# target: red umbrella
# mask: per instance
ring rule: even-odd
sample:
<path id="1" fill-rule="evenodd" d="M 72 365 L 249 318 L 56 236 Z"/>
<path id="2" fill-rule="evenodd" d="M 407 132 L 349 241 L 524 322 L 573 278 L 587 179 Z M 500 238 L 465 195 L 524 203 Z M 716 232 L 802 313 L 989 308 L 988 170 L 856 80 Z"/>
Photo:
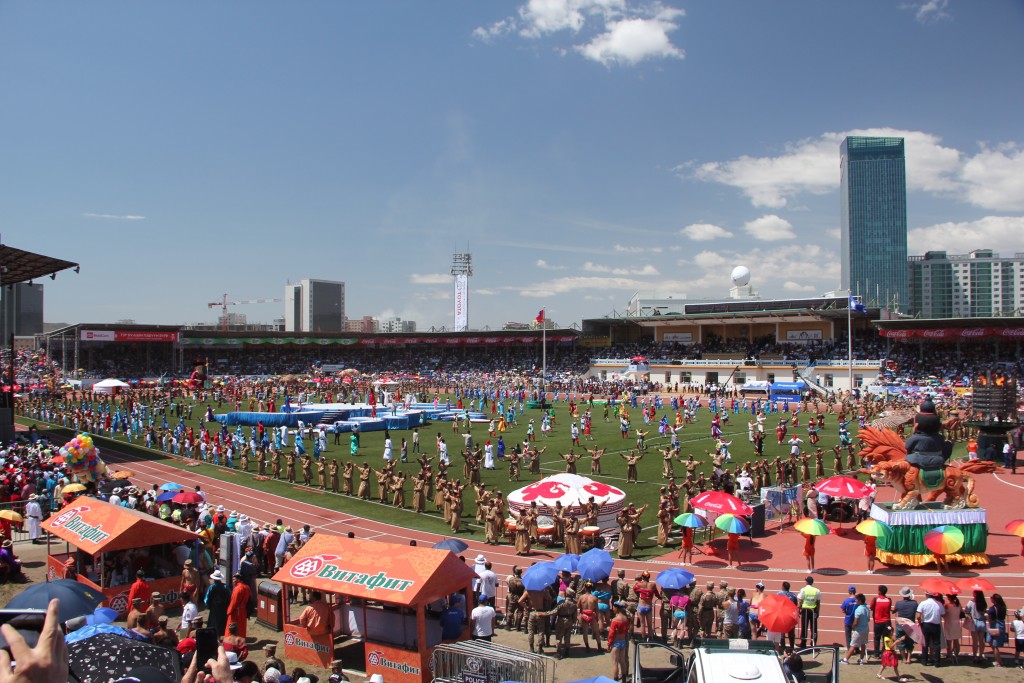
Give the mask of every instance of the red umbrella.
<path id="1" fill-rule="evenodd" d="M 957 581 L 956 584 L 963 593 L 972 593 L 975 591 L 990 592 L 994 592 L 998 589 L 992 583 L 979 577 L 967 577 Z"/>
<path id="2" fill-rule="evenodd" d="M 871 487 L 855 478 L 839 475 L 824 479 L 813 486 L 815 490 L 833 497 L 860 499 L 868 496 L 872 491 Z"/>
<path id="3" fill-rule="evenodd" d="M 202 503 L 204 499 L 200 493 L 184 491 L 177 494 L 171 499 L 173 503 L 184 504 L 197 504 Z"/>
<path id="4" fill-rule="evenodd" d="M 774 594 L 764 596 L 759 605 L 758 618 L 768 631 L 776 633 L 789 633 L 799 622 L 799 613 L 796 605 L 785 596 Z"/>
<path id="5" fill-rule="evenodd" d="M 748 505 L 735 496 L 721 491 L 706 491 L 690 499 L 690 506 L 696 509 L 724 514 L 749 515 L 753 514 L 753 509 Z"/>
<path id="6" fill-rule="evenodd" d="M 938 577 L 934 577 L 926 579 L 919 584 L 922 589 L 927 593 L 940 594 L 959 594 L 961 590 L 957 584 L 950 580 Z"/>

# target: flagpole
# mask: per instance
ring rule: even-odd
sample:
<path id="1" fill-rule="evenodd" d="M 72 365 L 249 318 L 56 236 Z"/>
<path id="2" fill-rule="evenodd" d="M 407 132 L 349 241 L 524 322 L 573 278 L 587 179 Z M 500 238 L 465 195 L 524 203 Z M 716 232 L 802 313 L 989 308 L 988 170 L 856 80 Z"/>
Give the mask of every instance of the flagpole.
<path id="1" fill-rule="evenodd" d="M 545 308 L 541 308 L 541 315 L 542 337 L 542 388 L 544 389 L 545 393 L 542 397 L 542 402 L 546 400 L 546 312 Z"/>
<path id="2" fill-rule="evenodd" d="M 851 294 L 848 304 L 848 371 L 849 393 L 852 400 L 854 386 L 853 385 L 853 350 L 852 327 L 852 317 L 853 299 Z"/>

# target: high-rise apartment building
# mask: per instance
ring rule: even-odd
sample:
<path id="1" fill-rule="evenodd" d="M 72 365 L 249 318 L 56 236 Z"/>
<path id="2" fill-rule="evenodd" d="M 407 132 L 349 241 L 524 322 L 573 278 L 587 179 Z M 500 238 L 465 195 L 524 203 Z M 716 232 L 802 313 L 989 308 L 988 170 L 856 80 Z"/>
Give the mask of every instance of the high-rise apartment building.
<path id="1" fill-rule="evenodd" d="M 905 151 L 904 138 L 848 136 L 841 144 L 841 287 L 871 306 L 906 312 L 908 305 L 907 226 Z"/>
<path id="2" fill-rule="evenodd" d="M 312 279 L 304 279 L 298 283 L 285 285 L 285 331 L 298 332 L 344 332 L 345 308 L 345 283 Z"/>
<path id="3" fill-rule="evenodd" d="M 1024 305 L 1024 253 L 1018 253 L 1011 257 L 1003 258 L 989 249 L 979 249 L 963 255 L 948 255 L 943 251 L 930 251 L 921 256 L 914 256 L 909 258 L 909 314 L 924 318 L 1021 316 Z"/>

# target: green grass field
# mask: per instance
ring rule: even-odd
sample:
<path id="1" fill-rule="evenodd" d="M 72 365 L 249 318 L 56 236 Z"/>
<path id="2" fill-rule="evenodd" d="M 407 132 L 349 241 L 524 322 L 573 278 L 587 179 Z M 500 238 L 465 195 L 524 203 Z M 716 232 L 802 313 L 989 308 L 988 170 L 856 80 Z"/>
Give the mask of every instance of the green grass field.
<path id="1" fill-rule="evenodd" d="M 187 471 L 199 471 L 204 475 L 249 486 L 313 504 L 424 531 L 444 533 L 449 529 L 428 501 L 426 515 L 290 484 L 283 481 L 245 481 L 255 476 L 255 463 L 249 473 L 206 464 L 189 468 L 182 461 L 141 447 L 138 438 L 132 448 L 120 436 L 115 446 Z M 582 441 L 582 448 L 608 448 L 602 460 L 603 474 L 594 478 L 626 490 L 629 502 L 652 505 L 642 520 L 646 528 L 654 525 L 660 486 L 667 482 L 662 478 L 662 458 L 658 449 L 667 446 L 670 438 L 658 436 L 656 420 L 647 426 L 638 418 L 639 410 L 629 408 L 633 428 L 648 430 L 646 456 L 638 463 L 639 483 L 625 484 L 626 464 L 620 456 L 635 447 L 635 431 L 623 440 L 613 411 L 607 424 L 603 418 L 603 405 L 593 406 L 593 441 Z M 509 481 L 507 461 L 497 461 L 497 470 L 481 470 L 482 483 L 508 493 L 546 476 L 565 471 L 565 464 L 558 456 L 571 448 L 569 405 L 565 402 L 553 404 L 556 416 L 555 428 L 545 438 L 540 431 L 541 410 L 528 410 L 503 434 L 508 452 L 525 438 L 528 419 L 535 419 L 537 448 L 544 448 L 540 477 L 523 471 L 520 482 Z M 342 435 L 340 447 L 333 445 L 333 435 L 328 434 L 328 449 L 323 457 L 345 461 L 368 462 L 376 469 L 383 465 L 384 431 L 362 433 L 359 455 L 350 457 L 347 433 Z M 705 452 L 715 447 L 710 435 L 710 412 L 705 408 L 700 411 L 695 423 L 686 425 L 681 435 L 681 452 L 705 461 L 699 470 L 709 477 L 712 469 Z M 452 463 L 450 476 L 462 476 L 462 458 L 457 454 L 463 439 L 453 430 L 451 422 L 434 422 L 421 429 L 421 449 L 433 456 L 436 435 L 439 431 L 448 441 Z M 753 459 L 753 445 L 747 441 L 747 413 L 732 414 L 729 426 L 722 427 L 733 457 L 730 469 L 735 473 L 739 464 Z M 832 475 L 832 447 L 839 443 L 837 418 L 829 414 L 818 445 L 825 450 L 826 475 Z M 789 446 L 776 444 L 775 427 L 780 416 L 773 414 L 766 421 L 765 457 L 788 456 Z M 642 559 L 666 552 L 647 539 L 652 533 L 643 533 L 635 556 Z M 474 423 L 471 428 L 475 443 L 482 444 L 488 437 L 486 423 Z M 807 415 L 801 414 L 801 426 L 788 432 L 804 439 L 804 450 L 811 451 L 806 432 Z M 466 489 L 464 519 L 470 523 L 475 515 L 472 489 Z M 411 443 L 411 431 L 396 430 L 391 433 L 396 460 L 403 436 Z M 396 465 L 410 477 L 420 471 L 414 455 L 410 452 L 410 463 Z M 482 529 L 465 522 L 459 535 L 482 538 Z M 205 406 L 196 405 L 190 425 L 198 431 Z M 576 464 L 579 473 L 589 477 L 590 457 L 586 456 Z M 657 419 L 666 414 L 673 424 L 675 414 L 667 400 Z M 676 463 L 677 482 L 681 482 L 686 470 Z M 71 430 L 60 430 L 62 435 L 71 438 Z M 307 453 L 312 454 L 312 444 L 306 440 Z M 102 452 L 106 446 L 103 439 L 97 441 Z M 18 418 L 23 424 L 31 424 L 32 420 Z M 411 484 L 407 490 L 407 500 L 411 500 Z M 376 492 L 375 483 L 371 480 L 371 492 Z M 855 422 L 850 430 L 856 436 Z"/>

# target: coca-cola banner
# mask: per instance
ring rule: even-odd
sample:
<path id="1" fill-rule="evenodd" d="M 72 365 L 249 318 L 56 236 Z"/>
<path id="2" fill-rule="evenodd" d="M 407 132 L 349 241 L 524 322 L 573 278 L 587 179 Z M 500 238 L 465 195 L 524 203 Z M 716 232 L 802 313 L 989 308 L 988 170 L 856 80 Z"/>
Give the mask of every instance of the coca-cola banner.
<path id="1" fill-rule="evenodd" d="M 881 337 L 900 340 L 921 339 L 955 341 L 954 340 L 995 337 L 1024 340 L 1024 327 L 974 327 L 972 328 L 947 328 L 925 329 L 882 329 L 879 333 Z"/>

